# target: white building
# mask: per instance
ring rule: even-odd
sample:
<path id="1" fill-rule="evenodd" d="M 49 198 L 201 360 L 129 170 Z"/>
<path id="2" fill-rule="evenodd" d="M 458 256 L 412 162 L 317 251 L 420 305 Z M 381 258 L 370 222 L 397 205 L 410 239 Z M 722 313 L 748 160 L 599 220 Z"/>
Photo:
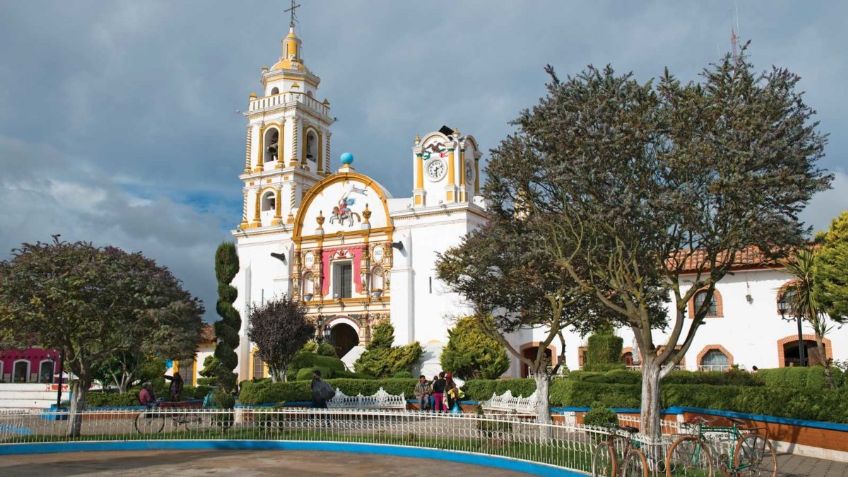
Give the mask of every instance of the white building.
<path id="1" fill-rule="evenodd" d="M 469 307 L 435 279 L 435 255 L 459 243 L 463 235 L 486 222 L 479 180 L 481 154 L 474 138 L 447 127 L 415 139 L 412 148 L 413 173 L 410 197 L 395 198 L 379 183 L 354 169 L 352 155 L 344 154 L 339 170 L 331 168 L 331 126 L 330 103 L 317 97 L 320 79 L 307 68 L 301 56 L 301 42 L 292 28 L 282 43 L 282 54 L 275 66 L 261 70 L 262 95 L 249 95 L 243 180 L 243 217 L 235 235 L 241 267 L 232 284 L 239 290 L 235 305 L 243 317 L 238 373 L 241 379 L 263 376 L 264 371 L 246 335 L 249 306 L 286 294 L 303 300 L 322 332 L 327 331 L 346 363 L 352 363 L 370 339 L 372 325 L 386 319 L 394 325 L 398 345 L 418 341 L 426 349 L 421 371 L 430 376 L 439 370 L 438 356 L 453 320 L 469 313 Z M 782 321 L 777 310 L 778 291 L 790 279 L 782 269 L 757 265 L 756 257 L 748 257 L 717 286 L 715 311 L 698 334 L 681 367 L 688 369 L 722 369 L 734 365 L 765 368 L 789 365 L 798 355 L 796 323 Z M 545 331 L 527 329 L 510 336 L 515 348 L 531 356 L 544 338 Z M 566 336 L 566 364 L 571 370 L 582 367 L 585 338 L 569 332 Z M 828 355 L 836 359 L 848 359 L 848 335 L 837 329 L 826 343 Z M 620 329 L 625 342 L 623 360 L 633 365 L 632 333 Z M 527 374 L 515 357 L 507 376 Z M 381 159 L 363 155 L 361 164 L 378 164 Z M 562 346 L 556 341 L 550 349 L 554 362 Z M 805 339 L 812 339 L 812 331 L 805 325 Z"/>
<path id="2" fill-rule="evenodd" d="M 420 342 L 425 348 L 424 372 L 439 371 L 438 353 L 446 339 L 451 319 L 465 310 L 457 307 L 458 297 L 443 292 L 434 279 L 435 254 L 459 243 L 463 235 L 486 221 L 478 181 L 480 153 L 473 137 L 448 128 L 415 138 L 411 156 L 414 167 L 410 197 L 395 198 L 380 184 L 353 168 L 353 155 L 344 154 L 340 170 L 331 170 L 331 118 L 329 101 L 317 99 L 319 77 L 309 71 L 300 55 L 301 42 L 292 28 L 283 42 L 281 58 L 273 67 L 262 69 L 263 95 L 250 94 L 247 119 L 245 167 L 242 176 L 244 213 L 238 229 L 234 231 L 241 267 L 232 284 L 239 290 L 235 305 L 242 315 L 239 375 L 242 380 L 264 374 L 246 335 L 249 307 L 282 294 L 300 298 L 306 303 L 310 317 L 329 332 L 339 352 L 350 363 L 370 339 L 372 325 L 390 319 L 398 343 Z M 380 158 L 365 158 L 361 162 L 378 164 Z"/>

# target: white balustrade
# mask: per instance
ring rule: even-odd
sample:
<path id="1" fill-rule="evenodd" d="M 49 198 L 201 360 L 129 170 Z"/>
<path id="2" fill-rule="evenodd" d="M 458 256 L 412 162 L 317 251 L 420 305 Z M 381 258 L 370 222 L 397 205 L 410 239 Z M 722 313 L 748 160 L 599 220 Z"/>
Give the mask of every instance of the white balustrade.
<path id="1" fill-rule="evenodd" d="M 539 401 L 537 391 L 526 397 L 520 396 L 516 397 L 508 390 L 499 396 L 493 392 L 492 398 L 482 403 L 483 411 L 503 412 L 521 414 L 535 414 Z"/>
<path id="2" fill-rule="evenodd" d="M 404 394 L 396 395 L 392 395 L 388 393 L 382 387 L 373 395 L 364 397 L 361 393 L 356 396 L 349 396 L 345 394 L 337 387 L 335 396 L 327 402 L 328 408 L 333 409 L 406 409 L 406 400 Z"/>

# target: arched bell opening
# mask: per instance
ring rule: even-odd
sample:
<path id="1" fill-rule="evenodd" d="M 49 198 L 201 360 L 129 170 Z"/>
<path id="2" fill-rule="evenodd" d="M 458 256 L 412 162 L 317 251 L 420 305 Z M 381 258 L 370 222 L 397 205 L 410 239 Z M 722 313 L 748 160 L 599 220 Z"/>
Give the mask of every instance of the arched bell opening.
<path id="1" fill-rule="evenodd" d="M 267 163 L 275 161 L 278 159 L 280 134 L 277 128 L 270 128 L 265 132 L 264 139 L 264 149 L 263 162 Z"/>

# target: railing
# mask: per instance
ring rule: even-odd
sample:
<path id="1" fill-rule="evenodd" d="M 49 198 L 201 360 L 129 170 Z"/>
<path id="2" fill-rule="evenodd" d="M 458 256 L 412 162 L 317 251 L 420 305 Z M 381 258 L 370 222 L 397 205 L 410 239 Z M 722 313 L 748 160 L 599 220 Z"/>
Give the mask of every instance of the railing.
<path id="1" fill-rule="evenodd" d="M 80 413 L 80 434 L 70 438 L 68 434 L 69 424 L 67 412 L 22 411 L 16 414 L 0 413 L 0 454 L 3 447 L 24 443 L 155 440 L 313 441 L 412 446 L 422 448 L 467 452 L 511 458 L 585 472 L 591 472 L 593 449 L 611 435 L 608 429 L 581 426 L 532 423 L 513 416 L 480 416 L 468 414 L 440 414 L 414 411 L 330 410 L 301 408 L 283 409 L 196 410 L 184 409 L 159 409 L 147 411 L 88 411 Z M 615 440 L 617 447 L 635 443 L 649 458 L 650 474 L 656 476 L 662 475 L 660 462 L 665 454 L 666 442 L 653 443 L 640 436 L 627 436 L 620 434 Z"/>
<path id="2" fill-rule="evenodd" d="M 304 104 L 311 109 L 323 115 L 327 116 L 329 113 L 329 107 L 323 103 L 304 93 L 293 93 L 289 92 L 280 94 L 262 97 L 258 97 L 249 101 L 248 112 L 252 113 L 267 110 L 279 106 L 293 106 L 298 103 Z"/>

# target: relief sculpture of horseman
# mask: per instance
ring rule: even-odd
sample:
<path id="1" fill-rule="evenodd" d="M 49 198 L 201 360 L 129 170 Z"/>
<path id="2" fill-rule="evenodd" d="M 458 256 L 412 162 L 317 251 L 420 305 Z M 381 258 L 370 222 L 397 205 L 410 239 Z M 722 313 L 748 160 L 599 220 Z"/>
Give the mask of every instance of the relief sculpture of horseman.
<path id="1" fill-rule="evenodd" d="M 340 199 L 337 206 L 334 206 L 329 221 L 330 224 L 337 222 L 343 226 L 347 223 L 347 226 L 351 227 L 357 222 L 361 222 L 362 220 L 360 214 L 351 210 L 350 206 L 355 203 L 355 199 L 349 196 L 352 194 L 358 194 L 365 195 L 365 189 L 359 188 L 351 185 L 345 192 Z"/>

